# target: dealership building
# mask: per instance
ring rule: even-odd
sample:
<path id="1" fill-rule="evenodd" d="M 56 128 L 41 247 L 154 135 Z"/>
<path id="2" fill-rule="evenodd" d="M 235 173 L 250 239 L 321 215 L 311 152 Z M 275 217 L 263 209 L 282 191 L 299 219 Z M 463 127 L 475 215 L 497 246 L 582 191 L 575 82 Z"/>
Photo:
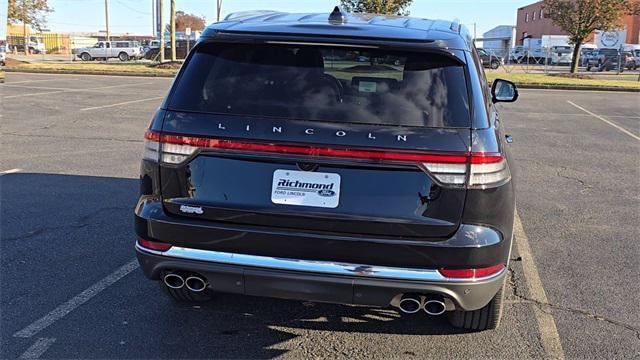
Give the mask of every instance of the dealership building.
<path id="1" fill-rule="evenodd" d="M 516 37 L 515 39 L 516 45 L 523 45 L 524 40 L 528 38 L 540 38 L 546 35 L 568 35 L 566 32 L 552 22 L 543 9 L 543 0 L 520 8 L 517 11 Z M 625 30 L 621 32 L 624 39 L 619 39 L 620 43 L 631 44 L 640 44 L 640 16 L 625 15 L 622 20 Z M 592 43 L 596 38 L 596 33 L 586 40 Z"/>

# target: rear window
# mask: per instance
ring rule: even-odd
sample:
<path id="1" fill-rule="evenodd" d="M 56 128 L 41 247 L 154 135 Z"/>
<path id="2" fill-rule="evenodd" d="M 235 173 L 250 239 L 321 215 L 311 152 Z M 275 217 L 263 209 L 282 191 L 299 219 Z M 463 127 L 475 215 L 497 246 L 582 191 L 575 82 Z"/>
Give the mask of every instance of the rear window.
<path id="1" fill-rule="evenodd" d="M 198 48 L 175 85 L 169 106 L 173 110 L 257 117 L 269 117 L 329 122 L 431 127 L 470 127 L 468 96 L 463 66 L 446 56 L 430 53 L 411 53 L 355 48 L 312 46 L 206 44 Z"/>

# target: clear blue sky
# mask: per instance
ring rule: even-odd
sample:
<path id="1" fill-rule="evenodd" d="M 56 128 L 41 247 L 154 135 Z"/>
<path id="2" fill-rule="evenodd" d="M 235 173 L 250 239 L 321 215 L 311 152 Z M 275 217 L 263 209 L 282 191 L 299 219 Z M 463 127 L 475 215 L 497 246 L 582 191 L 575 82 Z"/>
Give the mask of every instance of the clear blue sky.
<path id="1" fill-rule="evenodd" d="M 498 25 L 515 25 L 516 12 L 517 8 L 535 1 L 536 0 L 414 0 L 410 10 L 412 16 L 430 18 L 452 19 L 457 18 L 473 32 L 473 23 L 477 23 L 477 33 L 480 38 L 482 33 Z M 49 0 L 50 5 L 54 8 L 54 12 L 48 15 L 47 27 L 53 32 L 83 31 L 92 32 L 104 29 L 104 0 Z M 152 27 L 151 9 L 153 0 L 109 0 L 111 31 L 115 33 L 128 32 L 138 34 L 150 34 Z M 247 0 L 223 0 L 223 16 L 232 12 L 245 10 L 272 9 L 293 12 L 329 12 L 335 5 L 339 4 L 339 0 L 271 0 L 267 1 Z M 215 21 L 216 0 L 176 0 L 177 9 L 205 17 L 208 23 Z M 169 0 L 164 0 L 165 6 L 168 13 Z"/>

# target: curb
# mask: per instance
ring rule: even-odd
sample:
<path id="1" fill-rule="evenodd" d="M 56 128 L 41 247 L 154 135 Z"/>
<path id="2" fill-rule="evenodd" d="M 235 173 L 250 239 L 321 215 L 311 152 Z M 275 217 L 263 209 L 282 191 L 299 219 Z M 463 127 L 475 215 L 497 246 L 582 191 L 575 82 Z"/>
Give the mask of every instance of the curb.
<path id="1" fill-rule="evenodd" d="M 125 76 L 148 77 L 154 77 L 173 78 L 177 74 L 148 73 L 130 72 L 98 71 L 76 70 L 70 70 L 66 69 L 60 70 L 23 69 L 9 68 L 5 68 L 5 72 L 30 73 L 68 74 L 85 75 L 102 75 Z M 559 85 L 541 84 L 515 84 L 522 89 L 539 89 L 562 90 L 587 91 L 629 92 L 635 93 L 640 92 L 640 88 L 605 87 L 589 86 Z"/>
<path id="2" fill-rule="evenodd" d="M 151 73 L 137 72 L 127 72 L 105 71 L 71 70 L 66 69 L 56 70 L 25 69 L 5 68 L 5 72 L 26 73 L 34 73 L 57 74 L 65 74 L 88 75 L 103 75 L 124 76 L 147 77 L 160 77 L 167 78 L 165 77 L 173 78 L 176 74 Z"/>
<path id="3" fill-rule="evenodd" d="M 632 93 L 640 92 L 640 88 L 607 87 L 583 86 L 561 85 L 555 85 L 520 84 L 516 83 L 517 87 L 521 89 L 540 89 L 563 90 L 590 91 L 596 91 L 619 92 L 634 92 Z"/>

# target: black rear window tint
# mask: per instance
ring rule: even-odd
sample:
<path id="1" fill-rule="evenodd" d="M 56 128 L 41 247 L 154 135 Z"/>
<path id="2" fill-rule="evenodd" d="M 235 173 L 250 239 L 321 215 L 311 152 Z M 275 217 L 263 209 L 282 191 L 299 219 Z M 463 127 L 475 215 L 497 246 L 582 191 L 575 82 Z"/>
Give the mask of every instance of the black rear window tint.
<path id="1" fill-rule="evenodd" d="M 449 128 L 449 127 L 470 127 L 468 96 L 463 66 L 448 57 L 431 53 L 411 53 L 355 48 L 312 46 L 204 44 L 198 48 L 175 85 L 169 106 L 172 110 L 258 117 L 270 117 L 332 122 Z"/>

